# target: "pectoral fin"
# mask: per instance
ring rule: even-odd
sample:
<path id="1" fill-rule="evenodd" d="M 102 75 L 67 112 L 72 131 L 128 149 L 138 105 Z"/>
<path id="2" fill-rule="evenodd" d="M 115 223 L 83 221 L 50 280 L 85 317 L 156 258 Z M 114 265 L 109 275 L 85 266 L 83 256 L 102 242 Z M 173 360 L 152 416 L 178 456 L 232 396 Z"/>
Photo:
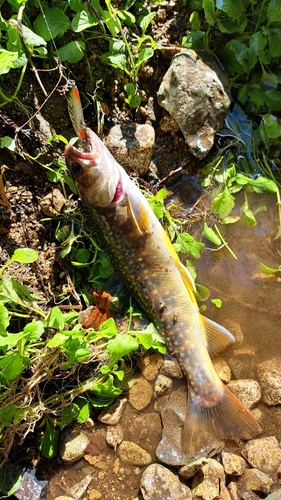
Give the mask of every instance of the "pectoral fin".
<path id="1" fill-rule="evenodd" d="M 130 212 L 136 227 L 140 235 L 144 236 L 150 234 L 149 213 L 144 203 L 142 203 L 142 200 L 135 196 L 127 193 L 128 204 L 129 206 Z"/>
<path id="2" fill-rule="evenodd" d="M 205 333 L 207 341 L 207 346 L 209 354 L 212 357 L 216 355 L 225 348 L 232 342 L 235 342 L 235 338 L 227 329 L 206 317 L 200 315 L 200 320 L 203 326 Z"/>

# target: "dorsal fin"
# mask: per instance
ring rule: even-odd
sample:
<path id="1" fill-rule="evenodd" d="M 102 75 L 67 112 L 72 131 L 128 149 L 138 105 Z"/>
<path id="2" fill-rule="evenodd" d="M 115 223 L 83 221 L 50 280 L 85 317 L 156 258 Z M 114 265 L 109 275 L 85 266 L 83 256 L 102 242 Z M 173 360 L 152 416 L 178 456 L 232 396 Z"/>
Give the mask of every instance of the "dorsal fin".
<path id="1" fill-rule="evenodd" d="M 232 342 L 235 342 L 235 337 L 224 327 L 211 320 L 200 314 L 199 317 L 205 333 L 207 341 L 207 348 L 210 356 L 212 357 L 216 355 L 225 348 Z"/>

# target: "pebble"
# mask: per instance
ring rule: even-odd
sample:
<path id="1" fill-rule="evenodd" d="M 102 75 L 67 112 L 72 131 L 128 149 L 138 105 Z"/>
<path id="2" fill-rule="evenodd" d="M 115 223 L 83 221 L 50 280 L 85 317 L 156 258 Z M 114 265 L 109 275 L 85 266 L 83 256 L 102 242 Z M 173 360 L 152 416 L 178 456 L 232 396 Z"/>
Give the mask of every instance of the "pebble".
<path id="1" fill-rule="evenodd" d="M 160 369 L 160 373 L 169 377 L 172 377 L 177 379 L 181 379 L 183 378 L 183 374 L 179 364 L 176 359 L 174 360 L 168 359 L 164 359 L 163 363 Z"/>
<path id="2" fill-rule="evenodd" d="M 266 474 L 258 469 L 255 468 L 251 469 L 246 469 L 242 477 L 238 481 L 238 492 L 246 492 L 251 491 L 259 493 L 263 493 L 267 494 L 270 492 L 270 488 L 273 483 L 272 479 Z"/>
<path id="3" fill-rule="evenodd" d="M 146 380 L 151 381 L 155 379 L 158 373 L 159 369 L 162 365 L 163 364 L 163 360 L 162 356 L 158 353 L 148 354 L 147 352 L 141 359 L 139 363 L 139 367 L 142 374 L 146 379 Z"/>
<path id="4" fill-rule="evenodd" d="M 183 477 L 185 479 L 189 479 L 195 476 L 197 473 L 202 467 L 208 463 L 208 459 L 204 457 L 202 457 L 198 459 L 190 462 L 179 470 L 179 475 Z"/>
<path id="5" fill-rule="evenodd" d="M 262 391 L 262 397 L 264 402 L 269 405 L 276 405 L 281 403 L 281 357 L 275 357 L 277 358 L 270 359 L 258 365 L 258 376 Z"/>
<path id="6" fill-rule="evenodd" d="M 134 443 L 130 441 L 122 441 L 118 449 L 118 453 L 121 460 L 122 461 L 131 465 L 142 466 L 151 464 L 152 460 L 151 455 L 145 450 L 141 447 Z"/>
<path id="7" fill-rule="evenodd" d="M 139 411 L 147 407 L 151 401 L 153 393 L 152 387 L 148 381 L 144 377 L 140 376 L 135 378 L 134 385 L 129 389 L 128 393 L 128 400 L 132 407 Z"/>
<path id="8" fill-rule="evenodd" d="M 221 490 L 222 486 L 225 486 L 225 476 L 223 467 L 220 463 L 215 460 L 210 458 L 208 461 L 197 474 L 194 478 L 192 484 L 192 496 L 193 500 L 212 500 L 220 495 Z"/>
<path id="9" fill-rule="evenodd" d="M 278 490 L 270 494 L 266 497 L 265 498 L 264 500 L 281 500 L 281 489 Z"/>
<path id="10" fill-rule="evenodd" d="M 89 495 L 89 500 L 98 500 L 102 498 L 102 497 L 101 493 L 97 490 L 95 489 L 91 489 Z"/>
<path id="11" fill-rule="evenodd" d="M 114 157 L 125 169 L 130 171 L 134 170 L 140 176 L 148 172 L 155 140 L 155 133 L 153 128 L 150 124 L 145 124 L 127 123 L 129 124 L 116 125 L 111 128 L 106 140 L 106 145 Z"/>
<path id="12" fill-rule="evenodd" d="M 23 474 L 20 485 L 18 489 L 14 494 L 17 499 L 22 500 L 40 500 L 44 495 L 44 490 L 48 483 L 47 481 L 42 481 L 37 479 L 35 475 L 35 470 L 30 471 L 25 471 Z M 6 497 L 0 497 L 3 498 L 8 498 Z M 0 483 L 0 488 L 2 486 Z M 0 493 L 1 495 L 1 488 Z"/>
<path id="13" fill-rule="evenodd" d="M 88 445 L 89 441 L 86 434 L 76 429 L 70 429 L 62 434 L 60 451 L 60 455 L 61 459 L 65 462 L 70 463 L 74 462 L 78 460 L 83 456 Z"/>
<path id="14" fill-rule="evenodd" d="M 118 424 L 122 415 L 122 413 L 127 403 L 127 398 L 123 397 L 125 398 L 121 398 L 117 401 L 116 401 L 111 405 L 103 410 L 98 417 L 98 420 L 103 423 L 110 425 L 114 425 Z"/>
<path id="15" fill-rule="evenodd" d="M 57 189 L 53 189 L 52 191 L 39 201 L 39 204 L 43 213 L 48 216 L 51 217 L 55 217 L 61 212 L 65 205 L 66 201 L 64 197 L 61 192 Z"/>
<path id="16" fill-rule="evenodd" d="M 118 446 L 122 441 L 124 436 L 122 428 L 119 424 L 115 426 L 109 426 L 107 429 L 105 438 L 108 445 L 113 447 L 116 452 L 117 445 Z"/>
<path id="17" fill-rule="evenodd" d="M 241 453 L 250 464 L 251 466 L 260 470 L 265 473 L 271 473 L 276 472 L 281 462 L 281 450 L 279 446 L 278 442 L 275 436 L 271 436 L 252 440 L 247 443 Z"/>
<path id="18" fill-rule="evenodd" d="M 216 357 L 212 359 L 212 362 L 215 370 L 218 375 L 222 381 L 226 384 L 230 382 L 231 378 L 231 370 L 229 366 L 225 360 L 219 356 L 216 356 Z"/>
<path id="19" fill-rule="evenodd" d="M 192 500 L 191 490 L 185 485 L 181 483 L 177 476 L 165 467 L 159 464 L 153 464 L 147 467 L 142 476 L 140 486 L 144 500 L 158 500 L 162 499 L 177 500 Z"/>
<path id="20" fill-rule="evenodd" d="M 246 408 L 251 409 L 260 401 L 261 397 L 261 389 L 259 384 L 256 380 L 245 379 L 243 380 L 233 380 L 228 383 L 228 387 Z"/>
<path id="21" fill-rule="evenodd" d="M 73 496 L 76 499 L 80 499 L 85 493 L 88 487 L 92 480 L 92 476 L 90 475 L 86 475 L 84 478 L 77 483 L 72 486 L 68 491 L 72 497 Z"/>
<path id="22" fill-rule="evenodd" d="M 239 357 L 232 357 L 228 359 L 228 363 L 231 369 L 231 371 L 234 377 L 239 380 L 240 379 L 254 379 L 256 375 L 256 366 L 253 358 L 248 358 L 246 360 L 244 356 L 243 359 Z"/>
<path id="23" fill-rule="evenodd" d="M 154 387 L 154 397 L 158 398 L 159 397 L 163 395 L 171 392 L 173 383 L 172 380 L 164 375 L 161 374 L 157 376 Z"/>
<path id="24" fill-rule="evenodd" d="M 53 500 L 76 500 L 72 497 L 68 496 L 60 496 L 58 497 L 57 497 Z"/>
<path id="25" fill-rule="evenodd" d="M 247 466 L 246 462 L 243 458 L 238 455 L 231 453 L 223 451 L 222 452 L 222 463 L 226 474 L 237 476 L 241 476 L 245 470 Z"/>

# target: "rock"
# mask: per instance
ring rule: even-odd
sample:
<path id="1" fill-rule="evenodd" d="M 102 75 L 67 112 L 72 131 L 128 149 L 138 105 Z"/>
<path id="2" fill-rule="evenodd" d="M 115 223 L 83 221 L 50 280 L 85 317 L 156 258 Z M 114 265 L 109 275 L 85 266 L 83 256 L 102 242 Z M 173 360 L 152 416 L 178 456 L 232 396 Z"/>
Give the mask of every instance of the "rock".
<path id="1" fill-rule="evenodd" d="M 68 496 L 60 496 L 58 497 L 57 497 L 53 500 L 76 500 L 72 497 Z"/>
<path id="2" fill-rule="evenodd" d="M 39 204 L 43 213 L 48 216 L 51 217 L 56 217 L 62 210 L 65 205 L 66 201 L 64 197 L 61 192 L 57 189 L 53 189 L 51 193 L 48 194 L 43 198 L 39 201 Z"/>
<path id="3" fill-rule="evenodd" d="M 245 379 L 243 380 L 234 380 L 229 382 L 227 386 L 246 408 L 251 409 L 260 401 L 261 397 L 261 389 L 258 383 L 255 380 Z"/>
<path id="4" fill-rule="evenodd" d="M 152 461 L 151 455 L 145 450 L 141 447 L 134 443 L 130 441 L 122 441 L 118 449 L 119 456 L 122 461 L 131 465 L 140 466 L 149 465 Z"/>
<path id="5" fill-rule="evenodd" d="M 256 366 L 254 360 L 255 359 L 249 358 L 245 359 L 245 357 L 241 358 L 242 357 L 232 357 L 228 359 L 228 363 L 231 369 L 231 371 L 234 377 L 239 380 L 240 379 L 255 379 L 256 375 Z"/>
<path id="6" fill-rule="evenodd" d="M 207 64 L 192 50 L 187 50 L 183 53 L 178 54 L 172 59 L 170 67 L 164 77 L 157 94 L 159 104 L 166 109 L 178 124 L 191 151 L 197 158 L 201 159 L 205 157 L 213 145 L 215 132 L 221 128 L 230 104 L 229 92 L 226 80 L 218 66 L 213 60 L 210 65 L 214 67 L 215 71 Z"/>
<path id="7" fill-rule="evenodd" d="M 119 422 L 122 415 L 122 413 L 127 403 L 127 398 L 124 397 L 115 402 L 111 405 L 103 410 L 100 414 L 98 418 L 98 420 L 102 422 L 103 423 L 110 425 L 115 425 Z"/>
<path id="8" fill-rule="evenodd" d="M 281 450 L 279 447 L 276 437 L 272 436 L 258 439 L 254 439 L 248 442 L 245 446 L 241 453 L 246 459 L 252 467 L 259 469 L 265 473 L 271 473 L 276 472 L 281 462 Z"/>
<path id="9" fill-rule="evenodd" d="M 243 475 L 238 481 L 238 492 L 243 495 L 244 494 L 251 491 L 253 492 L 257 492 L 257 494 L 262 493 L 268 494 L 270 492 L 270 488 L 273 483 L 272 479 L 268 475 L 261 471 L 255 468 L 251 469 L 246 469 Z M 246 497 L 244 495 L 242 498 Z"/>
<path id="10" fill-rule="evenodd" d="M 225 473 L 229 475 L 240 476 L 242 475 L 245 470 L 247 466 L 247 464 L 245 460 L 241 457 L 240 456 L 235 454 L 222 451 L 222 462 L 224 469 Z"/>
<path id="11" fill-rule="evenodd" d="M 148 354 L 147 352 L 141 359 L 139 363 L 139 367 L 142 374 L 148 381 L 151 381 L 155 379 L 161 366 L 163 362 L 162 356 L 158 353 Z"/>
<path id="12" fill-rule="evenodd" d="M 155 382 L 154 389 L 154 397 L 158 398 L 159 397 L 163 395 L 171 392 L 173 383 L 172 384 L 172 380 L 164 375 L 160 374 L 157 378 Z"/>
<path id="13" fill-rule="evenodd" d="M 143 412 L 138 415 L 137 416 L 134 411 L 132 414 L 132 418 L 126 420 L 126 440 L 132 441 L 140 446 L 144 446 L 146 450 L 154 457 L 156 448 L 161 438 L 162 434 L 162 426 L 160 417 L 156 412 L 143 413 Z"/>
<path id="14" fill-rule="evenodd" d="M 170 470 L 159 464 L 151 464 L 144 472 L 141 479 L 140 487 L 144 500 L 168 499 L 173 500 L 192 500 L 191 490 L 185 485 L 181 483 L 177 476 L 170 471 Z"/>
<path id="15" fill-rule="evenodd" d="M 187 408 L 187 396 L 185 387 L 182 386 L 177 389 L 173 390 L 168 401 L 165 405 L 161 413 L 163 428 L 162 438 L 156 450 L 156 454 L 158 459 L 166 464 L 174 466 L 183 466 L 192 459 L 193 460 L 203 456 L 212 456 L 220 452 L 224 446 L 224 442 L 219 441 L 213 438 L 203 443 L 199 454 L 186 454 L 182 448 L 182 428 L 185 420 Z"/>
<path id="16" fill-rule="evenodd" d="M 189 479 L 195 476 L 195 475 L 202 467 L 208 463 L 208 459 L 204 457 L 202 457 L 198 459 L 190 462 L 179 470 L 179 475 L 183 477 L 185 479 Z"/>
<path id="17" fill-rule="evenodd" d="M 192 490 L 193 500 L 212 500 L 220 495 L 221 490 L 222 486 L 225 486 L 225 476 L 223 466 L 217 461 L 212 459 L 208 459 L 208 461 L 197 474 L 194 478 L 192 484 Z"/>
<path id="18" fill-rule="evenodd" d="M 182 379 L 183 378 L 183 374 L 179 364 L 175 358 L 174 360 L 170 359 L 164 359 L 163 363 L 160 369 L 160 373 L 164 375 L 178 379 Z"/>
<path id="19" fill-rule="evenodd" d="M 90 475 L 86 475 L 84 478 L 77 483 L 72 486 L 68 491 L 72 497 L 73 497 L 78 500 L 84 495 L 88 487 L 92 480 L 92 476 Z"/>
<path id="20" fill-rule="evenodd" d="M 265 498 L 264 500 L 281 500 L 281 489 L 278 490 L 270 494 L 266 497 Z"/>
<path id="21" fill-rule="evenodd" d="M 230 495 L 231 500 L 241 500 L 238 497 L 238 490 L 237 483 L 233 481 L 231 481 L 228 485 L 228 487 L 227 488 Z"/>
<path id="22" fill-rule="evenodd" d="M 265 403 L 269 405 L 276 405 L 281 403 L 281 357 L 275 357 L 277 358 L 270 359 L 258 365 L 258 376 L 262 391 L 262 398 Z"/>
<path id="23" fill-rule="evenodd" d="M 37 479 L 35 475 L 35 470 L 32 471 L 25 471 L 22 477 L 20 485 L 18 490 L 14 494 L 17 499 L 22 500 L 40 500 L 44 495 L 44 491 L 49 481 L 42 481 Z M 3 486 L 3 483 L 0 487 Z"/>
<path id="24" fill-rule="evenodd" d="M 152 398 L 153 392 L 152 388 L 150 384 L 145 378 L 140 376 L 135 378 L 134 385 L 129 389 L 128 394 L 128 400 L 131 405 L 137 410 L 141 410 L 145 408 L 150 403 Z"/>
<path id="25" fill-rule="evenodd" d="M 122 428 L 119 424 L 115 426 L 109 426 L 106 432 L 106 438 L 105 438 L 108 445 L 113 447 L 116 452 L 116 450 L 117 446 L 122 442 L 123 438 L 124 437 Z"/>
<path id="26" fill-rule="evenodd" d="M 108 148 L 116 160 L 126 169 L 130 171 L 134 170 L 139 175 L 143 175 L 148 171 L 151 159 L 155 138 L 155 133 L 153 127 L 148 124 L 142 124 L 130 123 L 128 124 L 116 125 L 112 127 L 108 135 L 105 143 Z"/>
<path id="27" fill-rule="evenodd" d="M 102 498 L 102 497 L 101 493 L 97 490 L 95 489 L 91 489 L 89 495 L 89 500 L 98 500 Z"/>
<path id="28" fill-rule="evenodd" d="M 231 378 L 231 370 L 227 363 L 224 359 L 219 356 L 216 356 L 216 357 L 212 359 L 213 365 L 215 370 L 219 376 L 221 380 L 225 383 L 229 383 Z"/>
<path id="29" fill-rule="evenodd" d="M 60 455 L 61 459 L 65 462 L 70 463 L 74 462 L 82 458 L 89 443 L 89 441 L 86 434 L 76 429 L 71 429 L 66 431 L 62 434 L 60 451 Z"/>

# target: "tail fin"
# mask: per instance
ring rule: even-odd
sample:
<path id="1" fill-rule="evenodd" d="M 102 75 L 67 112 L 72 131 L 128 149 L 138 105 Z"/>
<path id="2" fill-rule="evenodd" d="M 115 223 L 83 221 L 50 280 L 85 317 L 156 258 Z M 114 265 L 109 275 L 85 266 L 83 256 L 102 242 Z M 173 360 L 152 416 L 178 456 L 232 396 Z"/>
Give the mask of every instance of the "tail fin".
<path id="1" fill-rule="evenodd" d="M 189 455 L 198 455 L 214 437 L 218 439 L 250 439 L 260 434 L 262 430 L 259 424 L 250 412 L 230 391 L 225 385 L 223 396 L 218 404 L 211 406 L 199 406 L 196 402 L 195 394 L 192 388 L 189 388 L 188 405 L 188 411 L 183 430 L 182 443 L 183 451 Z"/>

